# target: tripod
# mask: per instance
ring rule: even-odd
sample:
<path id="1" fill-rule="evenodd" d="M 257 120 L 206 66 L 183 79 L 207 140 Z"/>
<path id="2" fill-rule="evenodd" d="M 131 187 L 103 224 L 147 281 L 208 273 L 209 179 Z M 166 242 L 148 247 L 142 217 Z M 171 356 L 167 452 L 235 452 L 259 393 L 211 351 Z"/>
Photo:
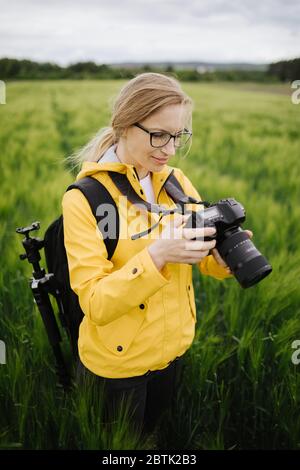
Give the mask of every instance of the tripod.
<path id="1" fill-rule="evenodd" d="M 62 340 L 60 332 L 49 296 L 50 293 L 56 300 L 60 319 L 63 326 L 65 326 L 64 311 L 58 284 L 52 273 L 47 274 L 44 269 L 40 267 L 41 256 L 39 251 L 44 247 L 44 241 L 38 238 L 30 237 L 30 232 L 40 228 L 40 222 L 33 222 L 30 226 L 17 228 L 16 232 L 26 236 L 22 241 L 25 252 L 19 256 L 21 260 L 27 259 L 33 266 L 32 278 L 30 278 L 30 286 L 36 304 L 41 315 L 56 362 L 56 371 L 60 385 L 66 390 L 70 388 L 71 382 L 70 374 L 66 365 L 64 357 L 61 350 L 60 343 Z"/>

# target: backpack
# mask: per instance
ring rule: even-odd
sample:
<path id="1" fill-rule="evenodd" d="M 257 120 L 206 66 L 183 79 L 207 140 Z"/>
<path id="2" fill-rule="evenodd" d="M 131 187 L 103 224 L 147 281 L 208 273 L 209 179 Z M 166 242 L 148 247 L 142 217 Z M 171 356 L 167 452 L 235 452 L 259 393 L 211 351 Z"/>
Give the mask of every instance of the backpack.
<path id="1" fill-rule="evenodd" d="M 44 236 L 44 249 L 46 262 L 49 273 L 53 273 L 59 290 L 60 312 L 61 316 L 60 320 L 68 335 L 74 357 L 78 358 L 78 348 L 77 344 L 80 324 L 83 318 L 84 314 L 80 306 L 78 296 L 71 288 L 70 283 L 67 255 L 64 244 L 63 215 L 60 215 L 47 229 Z M 112 238 L 106 237 L 102 237 L 106 247 L 108 255 L 108 259 L 111 259 L 117 246 L 119 235 L 119 216 L 117 207 L 114 200 L 104 185 L 91 176 L 87 176 L 68 186 L 67 191 L 74 189 L 80 190 L 87 200 L 101 232 L 103 235 L 106 228 L 103 221 L 106 214 L 97 215 L 97 209 L 100 204 L 113 204 L 116 214 L 116 237 Z M 164 215 L 174 213 L 174 210 L 167 210 L 158 204 L 151 204 L 143 200 L 133 189 L 126 175 L 119 174 L 114 172 L 109 172 L 110 177 L 121 192 L 133 203 L 138 203 L 145 206 L 146 210 Z M 167 192 L 174 202 L 182 208 L 185 203 L 200 203 L 193 198 L 186 196 L 180 184 L 174 175 L 174 170 L 172 170 L 164 185 Z"/>
<path id="2" fill-rule="evenodd" d="M 47 229 L 44 236 L 44 249 L 46 262 L 49 273 L 53 273 L 59 287 L 61 305 L 62 307 L 61 311 L 62 315 L 60 319 L 63 326 L 66 330 L 71 344 L 73 355 L 78 357 L 78 349 L 77 344 L 79 327 L 84 315 L 80 306 L 77 294 L 71 289 L 67 257 L 64 242 L 63 215 L 60 215 Z M 97 215 L 97 210 L 99 202 L 112 204 L 117 209 L 115 202 L 112 197 L 103 184 L 94 178 L 90 177 L 85 177 L 70 185 L 66 191 L 76 188 L 81 191 L 89 203 L 92 212 L 97 222 L 98 226 L 101 231 L 102 226 L 101 222 L 105 215 Z M 115 239 L 104 238 L 109 260 L 112 257 L 118 241 L 118 237 Z M 117 219 L 117 234 L 119 234 L 119 223 L 118 212 L 116 209 Z"/>

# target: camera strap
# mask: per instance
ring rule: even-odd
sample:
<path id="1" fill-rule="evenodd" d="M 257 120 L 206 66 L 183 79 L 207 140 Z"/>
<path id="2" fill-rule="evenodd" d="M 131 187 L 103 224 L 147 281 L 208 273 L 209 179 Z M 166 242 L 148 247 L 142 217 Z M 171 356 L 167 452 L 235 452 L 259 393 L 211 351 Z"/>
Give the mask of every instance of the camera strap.
<path id="1" fill-rule="evenodd" d="M 210 202 L 198 200 L 185 194 L 182 187 L 174 174 L 174 170 L 173 168 L 163 186 L 167 193 L 175 203 L 176 207 L 169 209 L 167 209 L 163 206 L 159 204 L 152 204 L 140 197 L 136 192 L 125 174 L 109 171 L 109 175 L 115 185 L 122 194 L 134 205 L 151 213 L 159 214 L 159 220 L 147 230 L 132 236 L 131 239 L 134 240 L 142 237 L 150 233 L 153 229 L 157 227 L 164 216 L 176 213 L 184 213 L 184 205 L 189 204 L 199 204 L 208 207 Z"/>

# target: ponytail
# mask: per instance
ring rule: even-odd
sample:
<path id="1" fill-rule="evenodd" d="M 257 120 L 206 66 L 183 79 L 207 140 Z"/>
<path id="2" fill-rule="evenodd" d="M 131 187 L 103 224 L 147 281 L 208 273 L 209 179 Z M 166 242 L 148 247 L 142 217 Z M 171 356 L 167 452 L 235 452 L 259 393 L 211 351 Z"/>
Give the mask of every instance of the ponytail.
<path id="1" fill-rule="evenodd" d="M 108 148 L 109 148 L 116 142 L 116 138 L 115 133 L 112 127 L 104 127 L 97 132 L 87 144 L 82 147 L 74 153 L 65 159 L 70 163 L 73 170 L 78 167 L 80 167 L 84 161 L 97 162 L 101 158 Z"/>

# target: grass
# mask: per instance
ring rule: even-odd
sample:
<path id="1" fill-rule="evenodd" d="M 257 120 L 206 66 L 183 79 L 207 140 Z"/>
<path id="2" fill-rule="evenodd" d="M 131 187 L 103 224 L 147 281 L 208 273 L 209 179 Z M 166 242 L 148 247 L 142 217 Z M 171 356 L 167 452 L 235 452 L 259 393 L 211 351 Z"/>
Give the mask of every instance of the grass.
<path id="1" fill-rule="evenodd" d="M 273 273 L 254 287 L 243 290 L 234 279 L 222 282 L 194 273 L 198 321 L 195 340 L 186 357 L 183 379 L 178 391 L 176 415 L 170 413 L 148 442 L 141 442 L 127 431 L 126 420 L 121 420 L 112 434 L 105 433 L 97 420 L 102 408 L 96 409 L 92 394 L 76 391 L 66 396 L 57 388 L 51 351 L 27 282 L 31 272 L 27 262 L 21 262 L 18 256 L 22 251 L 21 240 L 14 229 L 40 219 L 42 236 L 46 228 L 61 212 L 60 202 L 65 189 L 74 177 L 65 163 L 65 156 L 86 142 L 97 130 L 108 123 L 111 98 L 117 93 L 121 82 L 105 81 L 10 82 L 7 87 L 7 104 L 0 107 L 0 137 L 2 186 L 0 240 L 2 263 L 0 278 L 0 339 L 6 343 L 7 365 L 0 365 L 0 395 L 2 406 L 0 417 L 0 447 L 7 449 L 129 449 L 144 448 L 171 449 L 300 449 L 300 418 L 298 413 L 300 397 L 300 367 L 291 362 L 293 340 L 300 339 L 300 236 L 299 223 L 300 217 L 299 150 L 300 107 L 292 104 L 286 89 L 266 85 L 258 89 L 250 84 L 233 86 L 222 84 L 183 84 L 195 102 L 193 125 L 194 138 L 190 155 L 185 159 L 174 158 L 172 164 L 183 169 L 198 189 L 203 199 L 214 201 L 231 195 L 245 206 L 247 215 L 245 226 L 254 232 L 253 243 L 271 261 Z"/>

